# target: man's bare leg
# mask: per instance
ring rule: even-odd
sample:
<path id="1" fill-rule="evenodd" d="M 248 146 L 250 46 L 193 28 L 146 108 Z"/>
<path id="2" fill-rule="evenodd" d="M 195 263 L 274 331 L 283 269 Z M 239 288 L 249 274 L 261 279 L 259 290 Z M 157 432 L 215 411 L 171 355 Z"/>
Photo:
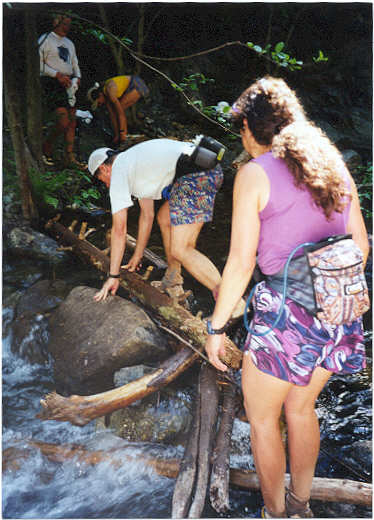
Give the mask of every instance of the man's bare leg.
<path id="1" fill-rule="evenodd" d="M 208 257 L 196 249 L 196 242 L 204 222 L 197 222 L 197 223 L 177 225 L 178 226 L 171 226 L 171 240 L 170 245 L 172 257 L 177 259 L 190 274 L 203 285 L 212 291 L 220 284 L 221 276 L 218 270 Z"/>

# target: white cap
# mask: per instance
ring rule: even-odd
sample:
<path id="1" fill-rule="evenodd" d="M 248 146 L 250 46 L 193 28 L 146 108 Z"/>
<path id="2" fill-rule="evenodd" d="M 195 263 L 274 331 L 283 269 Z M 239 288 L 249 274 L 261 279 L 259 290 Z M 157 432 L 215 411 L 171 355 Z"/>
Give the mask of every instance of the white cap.
<path id="1" fill-rule="evenodd" d="M 102 148 L 97 149 L 93 152 L 92 152 L 88 160 L 88 170 L 90 171 L 91 175 L 94 175 L 98 167 L 105 162 L 108 158 L 107 152 L 112 150 L 108 147 L 104 147 Z"/>

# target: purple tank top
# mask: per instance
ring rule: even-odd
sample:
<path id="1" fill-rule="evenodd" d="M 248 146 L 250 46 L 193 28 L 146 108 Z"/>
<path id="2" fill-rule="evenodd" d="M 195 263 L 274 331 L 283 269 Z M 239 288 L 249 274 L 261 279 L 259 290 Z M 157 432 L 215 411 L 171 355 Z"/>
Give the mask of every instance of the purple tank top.
<path id="1" fill-rule="evenodd" d="M 253 160 L 263 168 L 266 173 L 270 183 L 270 196 L 267 205 L 260 213 L 261 228 L 259 240 L 257 261 L 262 272 L 269 275 L 274 274 L 282 269 L 291 251 L 297 246 L 305 242 L 315 242 L 333 235 L 345 234 L 350 206 L 349 202 L 342 213 L 334 212 L 330 220 L 327 220 L 321 208 L 316 206 L 308 190 L 295 187 L 293 176 L 282 159 L 275 158 L 272 153 L 268 152 Z M 349 187 L 349 177 L 344 172 L 345 179 Z"/>

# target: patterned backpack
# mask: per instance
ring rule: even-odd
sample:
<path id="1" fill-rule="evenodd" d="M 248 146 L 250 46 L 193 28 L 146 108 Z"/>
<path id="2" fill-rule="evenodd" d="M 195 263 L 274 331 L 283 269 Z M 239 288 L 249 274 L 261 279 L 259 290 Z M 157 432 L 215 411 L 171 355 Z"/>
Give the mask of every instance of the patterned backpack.
<path id="1" fill-rule="evenodd" d="M 336 325 L 350 323 L 365 313 L 370 307 L 369 295 L 363 268 L 363 254 L 349 235 L 329 238 L 312 246 L 306 246 L 304 251 L 310 268 L 316 306 L 319 309 L 316 314 L 321 321 Z"/>

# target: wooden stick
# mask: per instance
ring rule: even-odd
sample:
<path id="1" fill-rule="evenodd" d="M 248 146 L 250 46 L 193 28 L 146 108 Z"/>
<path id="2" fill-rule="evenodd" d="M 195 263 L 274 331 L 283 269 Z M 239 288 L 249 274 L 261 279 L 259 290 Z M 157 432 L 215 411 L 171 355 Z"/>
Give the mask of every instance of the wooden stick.
<path id="1" fill-rule="evenodd" d="M 211 467 L 210 462 L 213 449 L 213 444 L 216 434 L 216 425 L 218 414 L 219 389 L 216 380 L 216 369 L 208 363 L 204 362 L 201 367 L 199 379 L 200 379 L 199 389 L 200 397 L 200 430 L 197 469 L 197 476 L 193 500 L 188 514 L 188 518 L 200 518 L 204 508 Z"/>
<path id="2" fill-rule="evenodd" d="M 229 487 L 230 469 L 229 465 L 230 451 L 230 443 L 235 413 L 234 409 L 235 405 L 236 389 L 234 385 L 226 382 L 223 386 L 223 392 L 224 396 L 220 424 L 213 455 L 213 462 L 210 483 L 210 488 L 209 493 L 211 506 L 218 512 L 223 513 L 229 511 Z"/>
<path id="3" fill-rule="evenodd" d="M 195 400 L 193 418 L 190 429 L 187 442 L 182 460 L 180 464 L 174 489 L 172 503 L 172 518 L 186 518 L 188 514 L 189 508 L 191 503 L 197 467 L 197 461 L 199 446 L 200 422 L 201 418 L 200 409 L 200 403 L 201 393 L 198 382 L 198 392 Z"/>

